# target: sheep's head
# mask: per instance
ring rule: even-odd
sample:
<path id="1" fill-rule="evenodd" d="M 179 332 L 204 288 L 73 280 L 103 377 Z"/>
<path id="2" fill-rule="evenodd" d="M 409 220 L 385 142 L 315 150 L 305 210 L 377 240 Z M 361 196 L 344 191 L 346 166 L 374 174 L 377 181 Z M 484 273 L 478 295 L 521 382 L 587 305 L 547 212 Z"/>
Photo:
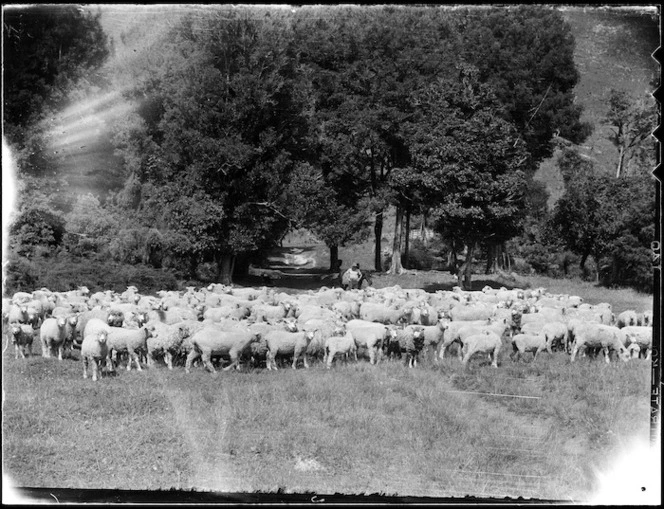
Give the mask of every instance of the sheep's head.
<path id="1" fill-rule="evenodd" d="M 16 324 L 12 324 L 10 331 L 13 345 L 17 342 L 17 338 L 20 334 L 21 333 L 21 329 L 20 325 Z"/>
<path id="2" fill-rule="evenodd" d="M 97 341 L 101 344 L 102 344 L 106 343 L 107 337 L 107 331 L 103 330 L 99 332 L 97 336 Z"/>
<path id="3" fill-rule="evenodd" d="M 315 330 L 312 330 L 305 332 L 304 337 L 307 344 L 308 345 L 314 338 L 317 329 L 313 329 Z"/>
<path id="4" fill-rule="evenodd" d="M 285 328 L 290 332 L 297 332 L 298 330 L 297 323 L 296 321 L 291 319 L 292 320 L 285 320 L 284 323 Z"/>
<path id="5" fill-rule="evenodd" d="M 66 324 L 66 318 L 64 317 L 61 317 L 57 318 L 57 326 L 60 328 L 64 328 Z"/>
<path id="6" fill-rule="evenodd" d="M 67 321 L 69 325 L 69 326 L 74 327 L 77 325 L 78 321 L 78 316 L 76 315 L 72 315 L 68 317 Z"/>

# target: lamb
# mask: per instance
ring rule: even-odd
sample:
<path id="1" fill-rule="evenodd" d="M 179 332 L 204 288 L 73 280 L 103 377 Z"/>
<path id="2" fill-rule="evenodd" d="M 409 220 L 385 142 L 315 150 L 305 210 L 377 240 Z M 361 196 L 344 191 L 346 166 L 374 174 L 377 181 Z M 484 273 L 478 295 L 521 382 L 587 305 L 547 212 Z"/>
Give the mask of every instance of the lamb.
<path id="1" fill-rule="evenodd" d="M 492 332 L 502 339 L 506 334 L 511 333 L 511 327 L 504 321 L 494 322 L 484 325 L 466 325 L 457 329 L 455 336 L 448 338 L 452 341 L 458 341 L 461 345 L 465 345 L 465 338 L 485 332 Z"/>
<path id="2" fill-rule="evenodd" d="M 43 356 L 49 358 L 53 355 L 56 348 L 58 349 L 58 359 L 63 361 L 63 353 L 67 336 L 67 319 L 64 317 L 59 317 L 57 318 L 49 318 L 44 321 L 40 329 L 40 339 L 42 346 Z"/>
<path id="3" fill-rule="evenodd" d="M 357 346 L 354 338 L 350 331 L 346 331 L 345 335 L 342 336 L 338 335 L 332 336 L 326 339 L 325 344 L 325 352 L 327 369 L 330 369 L 334 358 L 336 354 L 343 354 L 347 357 L 353 354 L 357 362 Z"/>
<path id="4" fill-rule="evenodd" d="M 532 351 L 534 355 L 532 360 L 534 361 L 539 353 L 545 350 L 550 354 L 552 354 L 551 346 L 544 333 L 541 333 L 536 335 L 528 334 L 518 334 L 513 337 L 512 340 L 514 360 L 516 361 L 527 352 Z"/>
<path id="5" fill-rule="evenodd" d="M 483 332 L 466 337 L 464 340 L 463 348 L 464 352 L 463 361 L 464 367 L 467 367 L 468 362 L 473 355 L 478 352 L 481 352 L 490 354 L 492 359 L 492 366 L 496 368 L 498 367 L 497 361 L 499 352 L 502 346 L 502 339 L 494 332 L 486 330 Z"/>
<path id="6" fill-rule="evenodd" d="M 401 309 L 387 306 L 381 303 L 365 302 L 360 305 L 360 319 L 367 321 L 386 324 L 395 324 L 408 321 L 412 312 L 412 308 L 403 308 Z"/>
<path id="7" fill-rule="evenodd" d="M 423 331 L 421 326 L 410 328 L 405 328 L 401 329 L 393 328 L 388 346 L 388 350 L 401 354 L 405 353 L 405 363 L 411 368 L 417 366 L 417 358 L 423 347 L 425 339 Z"/>
<path id="8" fill-rule="evenodd" d="M 129 357 L 126 369 L 131 370 L 132 359 L 135 363 L 138 371 L 142 371 L 138 355 L 139 350 L 147 351 L 147 340 L 152 334 L 151 328 L 147 326 L 137 329 L 128 329 L 121 327 L 111 327 L 106 342 L 108 350 L 114 360 L 117 353 L 123 352 L 127 352 Z"/>
<path id="9" fill-rule="evenodd" d="M 275 358 L 279 354 L 288 355 L 293 354 L 292 368 L 296 369 L 298 359 L 302 356 L 305 368 L 309 367 L 307 356 L 307 349 L 311 341 L 314 337 L 314 331 L 289 332 L 287 331 L 271 331 L 265 337 L 268 349 L 267 356 L 267 369 L 277 369 Z"/>
<path id="10" fill-rule="evenodd" d="M 616 318 L 616 327 L 621 328 L 631 326 L 636 326 L 638 322 L 638 316 L 635 310 L 627 310 L 620 313 Z"/>
<path id="11" fill-rule="evenodd" d="M 601 347 L 603 351 L 606 363 L 610 363 L 610 350 L 616 351 L 620 359 L 624 361 L 629 361 L 630 355 L 625 346 L 625 340 L 626 336 L 622 329 L 613 326 L 602 324 L 588 324 L 583 327 L 579 327 L 575 329 L 575 338 L 571 356 L 571 362 L 575 362 L 574 361 L 578 352 L 582 353 L 589 347 Z"/>
<path id="12" fill-rule="evenodd" d="M 200 356 L 207 370 L 214 374 L 215 370 L 211 360 L 212 355 L 220 355 L 229 356 L 231 360 L 230 365 L 224 368 L 224 371 L 228 370 L 239 365 L 241 355 L 252 343 L 260 341 L 260 334 L 252 331 L 239 329 L 231 330 L 220 330 L 213 326 L 207 326 L 193 334 L 190 339 L 193 348 L 187 357 L 185 371 L 189 374 L 192 362 Z"/>
<path id="13" fill-rule="evenodd" d="M 252 323 L 246 326 L 247 329 L 260 335 L 259 341 L 251 343 L 249 350 L 244 352 L 253 366 L 257 366 L 266 361 L 268 349 L 265 337 L 267 333 L 273 330 L 285 330 L 291 332 L 298 332 L 298 327 L 296 322 L 291 319 L 285 320 L 273 323 L 265 322 L 258 322 Z M 238 322 L 235 326 L 241 327 L 245 324 Z"/>
<path id="14" fill-rule="evenodd" d="M 353 334 L 358 347 L 365 347 L 369 354 L 370 362 L 373 366 L 376 363 L 378 355 L 382 352 L 384 344 L 389 340 L 390 332 L 387 326 L 379 323 L 356 319 L 357 320 L 351 320 L 345 324 L 347 330 Z"/>
<path id="15" fill-rule="evenodd" d="M 303 322 L 298 321 L 294 332 L 298 329 L 305 332 L 310 331 L 314 332 L 314 337 L 307 347 L 307 354 L 308 358 L 314 357 L 325 358 L 325 343 L 326 339 L 336 334 L 338 328 L 342 326 L 342 323 L 335 319 L 318 319 L 314 318 Z"/>
<path id="16" fill-rule="evenodd" d="M 31 325 L 25 324 L 14 323 L 10 325 L 9 331 L 11 340 L 15 348 L 15 359 L 18 359 L 19 353 L 24 360 L 26 358 L 25 353 L 27 347 L 29 357 L 32 356 L 32 346 L 35 332 Z"/>
<path id="17" fill-rule="evenodd" d="M 108 348 L 106 344 L 107 336 L 107 332 L 103 330 L 94 334 L 90 334 L 85 336 L 81 345 L 81 360 L 83 364 L 83 378 L 87 380 L 87 370 L 89 363 L 92 367 L 92 381 L 98 381 L 98 364 L 105 360 L 108 369 L 112 371 L 112 367 L 109 355 Z"/>

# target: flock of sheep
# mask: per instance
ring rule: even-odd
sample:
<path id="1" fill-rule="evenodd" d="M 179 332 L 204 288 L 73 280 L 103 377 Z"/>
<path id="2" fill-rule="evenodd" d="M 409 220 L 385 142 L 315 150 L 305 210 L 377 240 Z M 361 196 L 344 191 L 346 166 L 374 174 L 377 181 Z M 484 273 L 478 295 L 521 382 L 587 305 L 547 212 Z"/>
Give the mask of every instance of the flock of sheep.
<path id="1" fill-rule="evenodd" d="M 228 363 L 223 369 L 239 368 L 242 363 L 278 369 L 277 360 L 287 359 L 294 370 L 301 359 L 306 369 L 310 360 L 319 359 L 330 369 L 335 358 L 358 359 L 358 353 L 368 356 L 371 365 L 387 358 L 401 357 L 410 367 L 416 366 L 419 358 L 426 355 L 436 363 L 455 347 L 464 366 L 475 354 L 486 355 L 497 368 L 500 349 L 511 346 L 509 357 L 515 362 L 531 351 L 534 360 L 541 351 L 565 350 L 573 363 L 577 356 L 602 350 L 607 364 L 613 353 L 625 361 L 643 356 L 649 360 L 652 346 L 652 311 L 626 311 L 615 317 L 609 304 L 588 305 L 578 296 L 548 294 L 544 289 L 524 290 L 486 287 L 481 291 L 464 291 L 457 287 L 452 290 L 428 293 L 420 289 L 403 289 L 398 286 L 345 291 L 340 288 L 327 288 L 291 295 L 268 288 L 237 287 L 213 284 L 205 288 L 158 292 L 158 296 L 141 295 L 133 285 L 121 294 L 111 291 L 92 293 L 84 287 L 68 292 L 53 292 L 44 288 L 31 293 L 19 292 L 3 300 L 3 335 L 15 345 L 15 358 L 31 354 L 34 337 L 39 339 L 43 357 L 57 356 L 60 360 L 73 349 L 79 350 L 85 379 L 91 367 L 93 381 L 98 379 L 101 368 L 112 372 L 125 361 L 127 370 L 164 361 L 170 370 L 183 363 L 187 374 L 198 360 L 208 371 L 215 372 L 215 363 Z"/>

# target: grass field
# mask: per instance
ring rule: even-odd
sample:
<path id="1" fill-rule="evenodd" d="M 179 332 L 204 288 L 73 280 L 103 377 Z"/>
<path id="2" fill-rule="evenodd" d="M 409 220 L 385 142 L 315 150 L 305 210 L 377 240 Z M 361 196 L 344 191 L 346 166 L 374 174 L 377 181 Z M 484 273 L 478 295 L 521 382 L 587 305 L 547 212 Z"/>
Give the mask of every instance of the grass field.
<path id="1" fill-rule="evenodd" d="M 171 372 L 163 366 L 137 373 L 124 371 L 96 382 L 83 379 L 81 363 L 72 358 L 60 362 L 37 355 L 25 361 L 15 360 L 11 348 L 3 353 L 3 470 L 17 486 L 70 488 L 210 490 L 228 492 L 385 494 L 418 497 L 520 497 L 544 500 L 589 501 L 602 492 L 602 475 L 607 475 L 625 453 L 647 446 L 649 437 L 650 364 L 641 360 L 606 365 L 601 359 L 583 358 L 572 364 L 565 353 L 543 354 L 534 362 L 511 362 L 504 348 L 497 371 L 480 357 L 465 372 L 454 356 L 439 364 L 427 361 L 410 370 L 397 361 L 336 363 L 330 371 L 317 362 L 308 370 L 245 370 L 210 374 L 197 367 L 188 376 L 181 367 Z M 623 290 L 599 289 L 584 283 L 533 278 L 527 284 L 584 296 L 589 301 L 611 302 L 616 307 L 644 308 L 653 298 Z M 617 501 L 638 502 L 660 488 L 659 476 L 650 479 L 655 464 L 642 461 L 619 474 Z M 424 272 L 402 276 L 398 283 L 405 288 L 418 286 L 433 288 L 450 284 L 442 273 Z M 375 286 L 391 286 L 393 276 L 379 275 Z"/>

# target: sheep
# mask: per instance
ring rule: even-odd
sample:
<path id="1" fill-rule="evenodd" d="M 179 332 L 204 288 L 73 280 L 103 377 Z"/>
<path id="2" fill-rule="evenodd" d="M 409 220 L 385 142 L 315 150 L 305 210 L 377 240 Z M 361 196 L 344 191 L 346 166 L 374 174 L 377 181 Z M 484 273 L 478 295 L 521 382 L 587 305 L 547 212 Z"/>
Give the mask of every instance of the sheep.
<path id="1" fill-rule="evenodd" d="M 340 317 L 338 313 L 331 309 L 315 304 L 313 305 L 304 305 L 297 308 L 294 315 L 296 317 L 299 324 L 305 323 L 311 320 L 317 319 L 320 320 L 336 320 Z"/>
<path id="2" fill-rule="evenodd" d="M 292 307 L 290 303 L 284 302 L 280 302 L 278 305 L 261 304 L 253 306 L 251 316 L 257 321 L 274 321 L 286 318 L 289 314 Z"/>
<path id="3" fill-rule="evenodd" d="M 575 337 L 571 355 L 571 363 L 575 360 L 577 353 L 582 353 L 589 347 L 601 347 L 603 351 L 606 364 L 610 363 L 610 350 L 616 351 L 620 359 L 624 361 L 629 361 L 630 355 L 625 346 L 625 340 L 626 336 L 622 329 L 613 326 L 602 324 L 588 324 L 583 327 L 579 327 L 575 329 Z"/>
<path id="4" fill-rule="evenodd" d="M 298 332 L 278 331 L 270 331 L 265 337 L 268 349 L 267 356 L 267 369 L 277 369 L 275 358 L 278 354 L 293 355 L 292 368 L 296 369 L 298 359 L 302 356 L 305 368 L 309 367 L 307 356 L 307 348 L 314 337 L 314 331 L 302 331 Z"/>
<path id="5" fill-rule="evenodd" d="M 336 354 L 345 354 L 347 358 L 350 355 L 354 355 L 356 362 L 357 360 L 357 345 L 353 336 L 350 331 L 346 331 L 345 335 L 341 336 L 336 335 L 327 338 L 325 342 L 325 347 L 326 365 L 328 369 L 330 369 L 334 358 Z"/>
<path id="6" fill-rule="evenodd" d="M 467 337 L 485 332 L 492 332 L 502 339 L 506 334 L 511 335 L 511 327 L 504 321 L 492 322 L 485 325 L 466 325 L 461 327 L 456 330 L 456 335 L 451 335 L 449 339 L 451 341 L 458 341 L 462 346 L 462 350 L 465 350 L 463 346 Z M 463 361 L 461 354 L 459 358 Z"/>
<path id="7" fill-rule="evenodd" d="M 273 323 L 265 322 L 257 322 L 249 324 L 246 328 L 251 331 L 260 334 L 260 340 L 251 344 L 248 351 L 244 351 L 253 366 L 257 366 L 262 362 L 266 362 L 268 349 L 265 337 L 267 333 L 273 330 L 285 330 L 291 332 L 298 332 L 298 327 L 295 321 L 289 319 Z M 243 325 L 240 321 L 237 325 L 239 327 Z"/>
<path id="8" fill-rule="evenodd" d="M 261 334 L 247 330 L 220 330 L 215 327 L 208 326 L 203 328 L 191 336 L 190 341 L 192 345 L 192 349 L 187 357 L 185 368 L 186 373 L 189 373 L 193 362 L 196 358 L 201 357 L 207 370 L 213 373 L 216 372 L 211 361 L 211 355 L 228 355 L 231 360 L 231 364 L 223 369 L 225 371 L 239 365 L 241 355 L 250 344 L 260 341 Z"/>
<path id="9" fill-rule="evenodd" d="M 339 301 L 332 304 L 331 309 L 336 312 L 339 316 L 345 320 L 355 319 L 359 318 L 360 308 L 360 303 L 357 301 L 349 302 L 351 301 Z"/>
<path id="10" fill-rule="evenodd" d="M 40 328 L 40 339 L 42 347 L 43 356 L 49 358 L 54 354 L 54 349 L 58 348 L 58 359 L 63 361 L 63 352 L 67 335 L 67 319 L 64 317 L 52 318 L 45 319 Z"/>
<path id="11" fill-rule="evenodd" d="M 401 354 L 405 353 L 405 364 L 411 368 L 417 366 L 417 358 L 424 345 L 425 340 L 423 331 L 421 326 L 400 329 L 396 328 L 391 329 L 392 331 L 388 346 L 388 351 L 390 351 Z"/>
<path id="12" fill-rule="evenodd" d="M 87 379 L 87 370 L 89 363 L 92 367 L 92 381 L 98 381 L 98 364 L 105 360 L 109 371 L 113 371 L 106 340 L 107 342 L 107 333 L 104 329 L 96 333 L 87 335 L 83 339 L 81 346 L 81 360 L 83 364 L 83 378 Z"/>
<path id="13" fill-rule="evenodd" d="M 621 329 L 625 334 L 627 339 L 625 345 L 629 344 L 629 350 L 633 357 L 639 357 L 640 352 L 645 350 L 646 354 L 646 360 L 650 360 L 652 347 L 653 333 L 653 328 L 648 326 L 631 326 Z"/>
<path id="14" fill-rule="evenodd" d="M 336 319 L 319 319 L 313 318 L 304 322 L 296 321 L 296 330 L 307 331 L 314 331 L 314 337 L 308 346 L 306 351 L 308 358 L 325 358 L 325 343 L 326 339 L 336 334 L 338 328 L 344 324 Z"/>
<path id="15" fill-rule="evenodd" d="M 250 308 L 246 306 L 241 306 L 238 302 L 234 305 L 229 305 L 214 307 L 208 307 L 203 315 L 203 319 L 218 322 L 223 318 L 232 318 L 238 320 L 240 320 L 250 316 L 251 312 Z"/>
<path id="16" fill-rule="evenodd" d="M 445 320 L 438 320 L 437 325 L 418 326 L 421 328 L 424 335 L 424 349 L 426 349 L 436 362 L 438 362 L 440 353 L 443 343 L 444 332 L 449 328 L 449 322 Z M 410 325 L 405 328 L 412 328 L 416 326 Z"/>
<path id="17" fill-rule="evenodd" d="M 528 334 L 517 334 L 512 338 L 513 352 L 513 360 L 518 361 L 527 351 L 532 351 L 534 355 L 532 360 L 534 361 L 539 353 L 545 350 L 549 353 L 552 354 L 551 346 L 544 333 L 540 333 L 536 335 Z"/>
<path id="18" fill-rule="evenodd" d="M 183 323 L 170 325 L 158 322 L 151 325 L 154 329 L 146 341 L 147 351 L 146 361 L 148 366 L 151 367 L 159 355 L 163 354 L 164 360 L 169 370 L 173 370 L 173 359 L 177 354 L 183 341 L 190 333 L 188 328 Z"/>
<path id="19" fill-rule="evenodd" d="M 461 328 L 470 325 L 489 325 L 489 320 L 467 321 L 453 321 L 443 320 L 447 327 L 443 335 L 443 341 L 439 348 L 439 359 L 444 359 L 445 351 L 455 342 L 461 346 L 461 342 L 458 333 Z M 462 360 L 462 353 L 459 348 L 459 359 Z"/>
<path id="20" fill-rule="evenodd" d="M 26 358 L 25 353 L 27 347 L 29 357 L 32 356 L 32 346 L 35 332 L 31 325 L 25 324 L 14 323 L 10 325 L 9 330 L 11 341 L 15 348 L 15 359 L 18 359 L 19 353 L 24 360 Z"/>
<path id="21" fill-rule="evenodd" d="M 130 372 L 131 368 L 132 360 L 135 362 L 138 371 L 142 371 L 137 351 L 147 351 L 147 339 L 152 335 L 152 331 L 151 327 L 145 326 L 138 329 L 128 329 L 121 327 L 112 327 L 111 325 L 106 342 L 109 353 L 111 353 L 113 359 L 115 359 L 116 354 L 127 351 L 129 358 L 126 369 Z"/>
<path id="22" fill-rule="evenodd" d="M 646 310 L 638 316 L 639 320 L 636 325 L 647 326 L 652 326 L 653 312 L 650 310 Z"/>
<path id="23" fill-rule="evenodd" d="M 548 322 L 541 329 L 541 334 L 543 334 L 550 349 L 554 350 L 554 347 L 567 351 L 568 339 L 569 332 L 566 324 L 561 322 Z"/>
<path id="24" fill-rule="evenodd" d="M 457 305 L 450 310 L 449 313 L 450 318 L 454 321 L 472 321 L 489 319 L 493 314 L 495 310 L 495 306 L 491 306 L 482 304 L 475 304 L 473 305 Z"/>
<path id="25" fill-rule="evenodd" d="M 620 313 L 616 318 L 616 327 L 621 328 L 631 326 L 636 326 L 638 322 L 638 316 L 635 310 L 627 310 Z"/>
<path id="26" fill-rule="evenodd" d="M 389 340 L 389 332 L 388 327 L 383 324 L 356 319 L 348 321 L 345 325 L 346 329 L 352 333 L 356 341 L 357 347 L 365 347 L 369 354 L 370 364 L 375 365 L 378 355 L 382 352 L 384 343 Z"/>
<path id="27" fill-rule="evenodd" d="M 9 324 L 16 323 L 27 323 L 27 306 L 23 305 L 23 306 L 13 304 L 9 306 L 8 315 L 8 320 L 7 318 Z"/>
<path id="28" fill-rule="evenodd" d="M 401 309 L 387 306 L 381 303 L 363 302 L 360 307 L 360 319 L 367 321 L 388 324 L 395 324 L 407 321 L 412 313 L 412 308 L 403 308 Z"/>
<path id="29" fill-rule="evenodd" d="M 502 340 L 496 333 L 488 330 L 485 330 L 481 332 L 464 338 L 463 347 L 464 355 L 462 360 L 464 367 L 468 367 L 468 362 L 473 355 L 478 352 L 489 353 L 491 356 L 493 368 L 498 368 L 497 360 L 499 352 L 502 346 Z"/>
<path id="30" fill-rule="evenodd" d="M 125 319 L 125 312 L 128 314 L 138 310 L 136 308 L 123 310 L 114 305 L 108 312 L 107 318 L 107 322 L 109 326 L 116 327 L 121 327 Z"/>

